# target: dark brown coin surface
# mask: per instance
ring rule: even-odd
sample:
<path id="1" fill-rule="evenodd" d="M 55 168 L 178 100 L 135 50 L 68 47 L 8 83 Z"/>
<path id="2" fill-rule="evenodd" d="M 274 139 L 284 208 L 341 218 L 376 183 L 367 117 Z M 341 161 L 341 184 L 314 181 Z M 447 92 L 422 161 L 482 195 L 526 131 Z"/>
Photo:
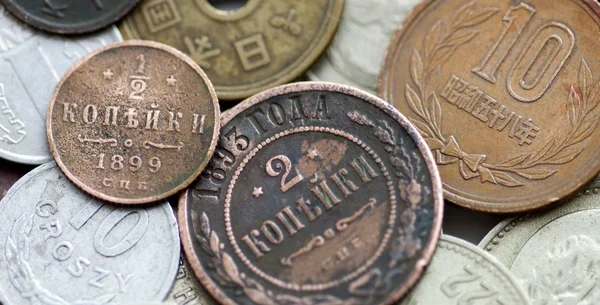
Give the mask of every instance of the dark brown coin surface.
<path id="1" fill-rule="evenodd" d="M 216 145 L 218 131 L 219 109 L 217 98 L 211 83 L 198 65 L 179 51 L 159 43 L 144 41 L 129 41 L 104 47 L 84 57 L 67 72 L 58 85 L 53 95 L 47 117 L 47 132 L 50 149 L 61 170 L 78 186 L 89 193 L 104 200 L 125 204 L 146 203 L 165 198 L 186 187 L 197 177 L 208 162 Z"/>
<path id="2" fill-rule="evenodd" d="M 222 127 L 219 143 L 212 160 L 197 182 L 180 199 L 178 216 L 185 251 L 195 273 L 213 296 L 223 304 L 362 304 L 390 304 L 399 299 L 414 284 L 433 254 L 440 232 L 442 212 L 442 189 L 433 157 L 415 128 L 397 111 L 375 96 L 346 86 L 328 83 L 297 83 L 272 89 L 251 97 L 228 112 L 221 121 Z"/>
<path id="3" fill-rule="evenodd" d="M 309 1 L 287 0 L 250 0 L 240 9 L 228 12 L 216 9 L 206 0 L 144 0 L 123 22 L 119 27 L 125 39 L 146 39 L 165 43 L 174 47 L 189 55 L 204 69 L 214 85 L 220 99 L 233 100 L 243 99 L 268 88 L 289 82 L 301 75 L 318 59 L 333 37 L 342 14 L 344 0 L 313 0 Z"/>
<path id="4" fill-rule="evenodd" d="M 64 34 L 80 34 L 94 31 L 112 24 L 121 18 L 135 6 L 138 0 L 0 0 L 0 2 L 12 13 L 24 22 L 29 24 L 39 29 L 55 33 Z"/>
<path id="5" fill-rule="evenodd" d="M 13 163 L 6 161 L 0 159 L 0 198 L 1 200 L 8 191 L 20 178 L 34 168 L 31 166 Z"/>
<path id="6" fill-rule="evenodd" d="M 403 24 L 390 44 L 380 77 L 379 94 L 407 116 L 418 129 L 436 156 L 443 182 L 445 198 L 470 209 L 492 212 L 519 212 L 540 208 L 571 194 L 596 176 L 600 168 L 600 135 L 597 129 L 600 116 L 600 62 L 596 59 L 600 43 L 600 19 L 589 5 L 599 6 L 593 1 L 572 0 L 564 1 L 529 0 L 525 1 L 467 0 L 430 0 L 421 4 Z"/>

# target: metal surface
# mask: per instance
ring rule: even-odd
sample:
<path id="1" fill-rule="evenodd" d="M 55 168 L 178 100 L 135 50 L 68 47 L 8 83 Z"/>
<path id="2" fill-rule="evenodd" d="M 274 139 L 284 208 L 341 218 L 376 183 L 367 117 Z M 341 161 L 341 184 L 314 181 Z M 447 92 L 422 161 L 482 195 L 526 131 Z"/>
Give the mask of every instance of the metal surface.
<path id="1" fill-rule="evenodd" d="M 525 294 L 512 274 L 501 264 L 497 260 L 474 245 L 460 239 L 446 235 L 442 235 L 439 242 L 438 247 L 428 268 L 416 287 L 400 304 L 405 305 L 431 305 L 494 304 L 529 305 L 530 304 Z"/>
<path id="2" fill-rule="evenodd" d="M 145 0 L 119 26 L 126 39 L 149 39 L 173 46 L 189 55 L 204 69 L 214 85 L 220 99 L 231 100 L 242 99 L 266 89 L 289 82 L 298 77 L 312 65 L 326 48 L 333 37 L 342 13 L 344 0 L 317 0 L 307 1 L 285 0 L 250 0 L 239 10 L 228 12 L 215 9 L 207 0 Z"/>
<path id="3" fill-rule="evenodd" d="M 223 118 L 220 140 L 211 163 L 196 184 L 180 197 L 179 218 L 184 249 L 196 274 L 211 294 L 223 304 L 278 304 L 284 300 L 290 304 L 393 304 L 414 284 L 433 254 L 440 230 L 443 205 L 440 182 L 433 157 L 413 126 L 399 113 L 383 101 L 367 93 L 346 86 L 329 83 L 297 83 L 272 89 L 254 96 L 228 111 Z"/>
<path id="4" fill-rule="evenodd" d="M 181 52 L 160 43 L 145 41 L 127 41 L 108 46 L 89 54 L 72 67 L 63 77 L 53 94 L 47 117 L 47 133 L 51 151 L 59 166 L 74 183 L 89 193 L 104 200 L 127 204 L 146 203 L 166 198 L 189 185 L 200 173 L 208 162 L 215 148 L 218 134 L 219 107 L 215 92 L 210 82 L 199 66 Z"/>
<path id="5" fill-rule="evenodd" d="M 199 282 L 185 257 L 182 253 L 179 265 L 179 269 L 175 281 L 171 290 L 165 301 L 167 304 L 180 305 L 219 305 L 209 294 Z"/>
<path id="6" fill-rule="evenodd" d="M 600 288 L 597 284 L 600 271 L 600 240 L 598 232 L 598 216 L 600 212 L 600 181 L 596 181 L 575 198 L 547 212 L 508 219 L 497 225 L 478 245 L 494 256 L 512 272 L 518 279 L 534 305 L 551 304 L 598 304 L 600 300 Z"/>
<path id="7" fill-rule="evenodd" d="M 73 37 L 62 37 L 55 35 L 48 35 L 34 29 L 16 20 L 0 5 L 0 158 L 24 164 L 41 164 L 52 160 L 47 143 L 45 129 L 45 122 L 47 109 L 52 92 L 63 74 L 76 60 L 95 49 L 104 45 L 123 40 L 115 26 L 105 31 L 92 35 Z"/>
<path id="8" fill-rule="evenodd" d="M 600 44 L 600 17 L 582 0 L 557 1 L 533 0 L 523 2 L 486 0 L 432 0 L 423 2 L 403 24 L 390 45 L 382 69 L 378 92 L 403 113 L 416 125 L 435 154 L 443 180 L 446 199 L 471 209 L 492 212 L 521 212 L 543 207 L 573 193 L 595 177 L 600 169 L 600 139 L 597 128 L 600 117 L 600 82 L 600 62 L 595 60 Z"/>
<path id="9" fill-rule="evenodd" d="M 77 34 L 88 33 L 108 26 L 120 19 L 136 5 L 137 0 L 0 0 L 0 1 L 8 10 L 22 21 L 41 30 L 62 34 Z"/>
<path id="10" fill-rule="evenodd" d="M 346 0 L 343 14 L 336 34 L 327 51 L 307 73 L 310 80 L 333 82 L 350 85 L 374 93 L 377 86 L 377 79 L 386 48 L 395 30 L 411 9 L 417 4 L 420 0 Z"/>
<path id="11" fill-rule="evenodd" d="M 166 202 L 151 207 L 135 208 L 113 206 L 92 198 L 72 185 L 53 162 L 38 167 L 16 183 L 0 203 L 0 246 L 2 250 L 2 263 L 0 267 L 0 301 L 5 305 L 42 304 L 128 304 L 147 301 L 162 301 L 169 291 L 177 272 L 180 253 L 180 244 L 175 217 L 171 208 Z"/>

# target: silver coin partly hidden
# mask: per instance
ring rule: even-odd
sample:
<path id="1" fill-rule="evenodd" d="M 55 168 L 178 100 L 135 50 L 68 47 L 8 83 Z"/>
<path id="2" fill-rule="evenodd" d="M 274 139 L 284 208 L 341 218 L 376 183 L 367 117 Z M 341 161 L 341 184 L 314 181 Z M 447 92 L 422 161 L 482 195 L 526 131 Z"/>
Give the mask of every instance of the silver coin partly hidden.
<path id="1" fill-rule="evenodd" d="M 475 246 L 463 240 L 446 235 L 442 235 L 432 260 L 426 272 L 413 290 L 403 301 L 400 305 L 518 305 L 528 305 L 529 303 L 524 293 L 514 278 L 504 266 L 491 256 Z"/>
<path id="2" fill-rule="evenodd" d="M 166 304 L 181 305 L 218 305 L 219 303 L 212 298 L 199 282 L 185 257 L 182 253 L 179 265 L 179 269 L 174 284 L 165 301 Z"/>
<path id="3" fill-rule="evenodd" d="M 0 203 L 0 291 L 0 301 L 5 305 L 78 305 L 135 304 L 145 302 L 162 301 L 168 294 L 177 273 L 180 256 L 180 243 L 177 224 L 171 206 L 166 202 L 151 206 L 136 208 L 114 206 L 92 198 L 72 185 L 53 162 L 42 165 L 26 175 L 14 185 Z"/>
<path id="4" fill-rule="evenodd" d="M 514 274 L 528 295 L 532 305 L 596 305 L 600 303 L 600 181 L 598 179 L 575 198 L 551 210 L 535 215 L 522 216 L 505 220 L 492 229 L 478 246 L 494 256 Z"/>
<path id="5" fill-rule="evenodd" d="M 123 40 L 116 26 L 93 35 L 70 37 L 45 34 L 28 26 L 14 18 L 0 4 L 0 158 L 24 164 L 41 164 L 52 160 L 46 138 L 46 113 L 53 90 L 62 76 L 75 61 L 91 51 L 104 45 Z"/>
<path id="6" fill-rule="evenodd" d="M 411 9 L 420 1 L 418 0 L 346 0 L 344 12 L 335 37 L 327 51 L 307 73 L 308 78 L 313 81 L 326 81 L 350 85 L 372 93 L 376 91 L 378 75 L 385 51 L 393 34 L 401 22 Z"/>

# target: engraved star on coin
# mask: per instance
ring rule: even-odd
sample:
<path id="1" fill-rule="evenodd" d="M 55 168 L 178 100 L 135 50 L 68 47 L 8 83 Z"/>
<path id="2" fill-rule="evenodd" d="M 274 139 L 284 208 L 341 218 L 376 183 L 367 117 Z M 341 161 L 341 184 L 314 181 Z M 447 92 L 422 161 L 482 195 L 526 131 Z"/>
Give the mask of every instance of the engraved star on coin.
<path id="1" fill-rule="evenodd" d="M 167 80 L 167 82 L 170 86 L 174 86 L 176 84 L 177 80 L 173 75 L 171 75 L 167 78 L 166 82 Z"/>
<path id="2" fill-rule="evenodd" d="M 105 80 L 111 80 L 114 74 L 110 69 L 107 69 L 103 74 Z"/>
<path id="3" fill-rule="evenodd" d="M 318 155 L 319 157 L 319 154 L 317 150 L 313 148 L 314 149 L 309 150 L 308 154 L 306 155 L 312 160 L 314 160 Z"/>
<path id="4" fill-rule="evenodd" d="M 257 198 L 259 198 L 263 193 L 264 195 L 262 188 L 263 187 L 254 187 L 252 194 L 254 196 Z"/>

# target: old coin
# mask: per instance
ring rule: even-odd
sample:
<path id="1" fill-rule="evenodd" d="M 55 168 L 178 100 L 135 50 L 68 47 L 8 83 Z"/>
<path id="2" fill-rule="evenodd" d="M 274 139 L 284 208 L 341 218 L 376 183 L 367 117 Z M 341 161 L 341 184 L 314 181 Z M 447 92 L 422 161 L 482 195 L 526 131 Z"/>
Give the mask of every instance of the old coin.
<path id="1" fill-rule="evenodd" d="M 402 305 L 427 305 L 432 304 L 441 305 L 464 304 L 496 304 L 529 305 L 529 301 L 514 277 L 506 268 L 493 257 L 484 251 L 469 243 L 460 239 L 446 235 L 443 235 L 440 239 L 437 249 L 427 270 L 413 291 L 403 300 Z"/>
<path id="2" fill-rule="evenodd" d="M 219 144 L 210 164 L 192 188 L 182 195 L 179 205 L 179 216 L 183 245 L 195 273 L 213 296 L 223 304 L 319 304 L 389 304 L 398 299 L 414 284 L 433 254 L 441 228 L 442 202 L 441 184 L 431 153 L 414 128 L 401 114 L 376 97 L 350 87 L 327 83 L 297 83 L 272 89 L 254 96 L 230 110 L 221 122 L 222 128 Z"/>
<path id="3" fill-rule="evenodd" d="M 213 299 L 199 282 L 184 255 L 182 254 L 180 259 L 178 272 L 174 284 L 165 301 L 167 304 L 180 305 L 218 305 L 218 303 Z"/>
<path id="4" fill-rule="evenodd" d="M 595 1 L 570 0 L 563 1 L 529 0 L 525 1 L 465 0 L 430 0 L 420 5 L 404 23 L 389 46 L 380 79 L 379 94 L 389 101 L 415 124 L 435 154 L 444 185 L 446 198 L 467 208 L 492 212 L 516 212 L 540 208 L 572 193 L 593 179 L 600 169 L 600 138 L 597 127 L 600 116 L 600 62 L 595 60 L 600 44 L 600 19 L 587 4 Z"/>
<path id="5" fill-rule="evenodd" d="M 175 216 L 167 202 L 150 207 L 136 208 L 118 207 L 99 201 L 81 191 L 67 180 L 53 162 L 38 167 L 17 182 L 0 203 L 0 245 L 3 254 L 0 266 L 0 301 L 5 305 L 40 304 L 128 304 L 145 301 L 161 301 L 168 293 L 177 272 L 180 253 L 180 244 Z"/>
<path id="6" fill-rule="evenodd" d="M 377 79 L 385 50 L 395 30 L 411 9 L 420 0 L 377 0 L 373 1 L 355 0 L 346 0 L 343 15 L 336 34 L 326 53 L 320 59 L 307 73 L 311 81 L 328 81 L 350 85 L 371 92 L 376 92 Z"/>
<path id="7" fill-rule="evenodd" d="M 53 90 L 63 73 L 79 58 L 97 48 L 107 44 L 122 40 L 116 26 L 104 31 L 93 35 L 74 37 L 62 37 L 54 35 L 48 35 L 33 29 L 14 19 L 0 4 L 0 158 L 24 164 L 41 164 L 52 160 L 46 140 L 45 123 L 48 104 Z"/>
<path id="8" fill-rule="evenodd" d="M 286 83 L 296 78 L 306 71 L 319 57 L 333 37 L 343 10 L 343 0 L 317 0 L 307 1 L 285 0 L 250 0 L 239 10 L 228 12 L 215 9 L 207 0 L 145 0 L 130 14 L 119 27 L 126 39 L 148 39 L 168 44 L 188 54 L 204 69 L 214 85 L 220 99 L 232 100 L 244 98 L 277 85 Z"/>
<path id="9" fill-rule="evenodd" d="M 598 232 L 598 224 L 600 209 L 600 180 L 591 185 L 575 198 L 554 209 L 541 214 L 522 216 L 505 220 L 493 229 L 478 245 L 496 257 L 517 277 L 534 305 L 551 304 L 598 304 L 600 300 L 600 288 L 597 284 L 600 280 L 600 240 Z"/>
<path id="10" fill-rule="evenodd" d="M 197 64 L 180 52 L 168 46 L 153 42 L 130 41 L 107 46 L 86 56 L 71 68 L 64 76 L 53 94 L 47 117 L 47 133 L 51 151 L 59 166 L 74 183 L 92 195 L 114 202 L 129 204 L 144 203 L 163 199 L 186 187 L 197 177 L 208 162 L 216 145 L 218 131 L 219 105 L 211 83 Z"/>
<path id="11" fill-rule="evenodd" d="M 24 22 L 41 30 L 62 34 L 78 34 L 91 32 L 108 26 L 120 19 L 136 5 L 137 0 L 0 0 L 1 3 L 13 14 Z"/>

